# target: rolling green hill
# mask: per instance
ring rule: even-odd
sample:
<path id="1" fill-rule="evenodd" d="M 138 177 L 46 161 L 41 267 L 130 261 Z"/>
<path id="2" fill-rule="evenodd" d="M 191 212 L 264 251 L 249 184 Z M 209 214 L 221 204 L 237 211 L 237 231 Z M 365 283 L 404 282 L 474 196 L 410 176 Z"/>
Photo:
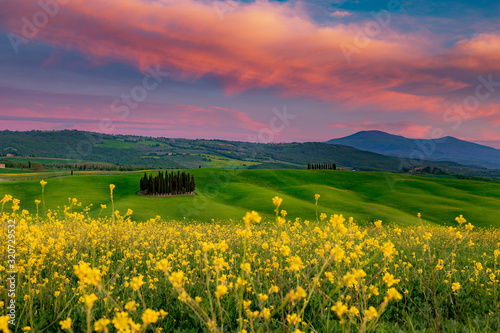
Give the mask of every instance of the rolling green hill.
<path id="1" fill-rule="evenodd" d="M 134 220 L 145 220 L 159 215 L 164 219 L 182 219 L 202 221 L 240 219 L 246 211 L 255 210 L 267 218 L 273 218 L 273 207 L 271 198 L 277 195 L 283 198 L 282 208 L 288 211 L 288 218 L 300 217 L 315 220 L 314 194 L 321 194 L 318 211 L 330 214 L 340 213 L 347 217 L 352 216 L 358 221 L 372 221 L 376 219 L 401 224 L 417 224 L 416 214 L 420 212 L 426 221 L 439 224 L 455 224 L 454 218 L 462 213 L 475 226 L 500 226 L 498 219 L 498 208 L 500 204 L 500 183 L 451 179 L 429 178 L 388 173 L 308 170 L 242 170 L 197 169 L 189 171 L 196 176 L 197 196 L 155 198 L 138 196 L 140 173 L 93 174 L 51 178 L 45 188 L 46 207 L 52 209 L 68 203 L 68 198 L 76 197 L 84 206 L 94 204 L 90 211 L 92 216 L 98 216 L 101 204 L 108 204 L 103 214 L 110 214 L 109 184 L 115 184 L 115 208 L 123 213 L 129 208 L 134 211 Z M 9 194 L 20 199 L 22 208 L 35 211 L 34 199 L 41 199 L 41 188 L 38 180 L 0 182 L 0 195 Z"/>
<path id="2" fill-rule="evenodd" d="M 9 159 L 19 161 L 19 157 L 24 157 L 21 162 L 36 158 L 50 162 L 45 167 L 53 167 L 54 158 L 64 159 L 63 163 L 68 165 L 68 160 L 76 164 L 89 163 L 96 164 L 156 168 L 184 168 L 189 169 L 198 167 L 233 169 L 305 169 L 308 163 L 336 163 L 339 168 L 373 171 L 387 171 L 396 172 L 416 166 L 425 166 L 442 169 L 451 173 L 492 177 L 500 177 L 500 170 L 490 170 L 483 168 L 464 166 L 454 162 L 434 161 L 418 161 L 383 155 L 346 146 L 315 142 L 297 143 L 273 143 L 267 144 L 218 140 L 201 140 L 145 137 L 126 135 L 111 135 L 79 131 L 62 130 L 64 131 L 30 131 L 24 132 L 0 131 L 0 160 L 8 159 L 7 155 L 14 155 Z"/>

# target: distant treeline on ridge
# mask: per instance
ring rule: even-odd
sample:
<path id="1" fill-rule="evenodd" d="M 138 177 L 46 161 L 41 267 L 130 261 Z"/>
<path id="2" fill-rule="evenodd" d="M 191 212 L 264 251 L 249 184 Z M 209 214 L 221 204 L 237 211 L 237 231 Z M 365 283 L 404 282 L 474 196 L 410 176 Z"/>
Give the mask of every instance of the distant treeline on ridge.
<path id="1" fill-rule="evenodd" d="M 334 163 L 308 163 L 308 165 L 307 169 L 311 169 L 328 170 L 336 170 L 336 164 Z"/>
<path id="2" fill-rule="evenodd" d="M 159 171 L 157 176 L 155 176 L 144 174 L 140 181 L 140 189 L 143 194 L 152 195 L 178 195 L 193 194 L 195 190 L 195 179 L 193 175 L 185 172 L 165 172 Z"/>

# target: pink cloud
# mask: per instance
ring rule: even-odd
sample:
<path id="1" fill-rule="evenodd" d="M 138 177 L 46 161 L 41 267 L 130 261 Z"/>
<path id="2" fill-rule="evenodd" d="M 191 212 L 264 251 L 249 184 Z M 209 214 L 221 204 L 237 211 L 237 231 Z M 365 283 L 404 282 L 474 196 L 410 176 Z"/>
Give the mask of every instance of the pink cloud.
<path id="1" fill-rule="evenodd" d="M 73 0 L 62 6 L 62 12 L 52 18 L 47 26 L 41 28 L 36 38 L 54 46 L 79 50 L 96 64 L 114 61 L 124 62 L 143 70 L 149 65 L 156 64 L 175 73 L 179 80 L 207 75 L 217 78 L 229 95 L 252 89 L 273 89 L 283 96 L 316 98 L 341 103 L 347 110 L 368 106 L 378 110 L 391 111 L 405 111 L 420 110 L 434 114 L 443 112 L 450 104 L 441 94 L 468 87 L 456 74 L 465 71 L 488 71 L 500 70 L 497 58 L 500 48 L 500 36 L 495 34 L 481 35 L 459 41 L 449 51 L 433 54 L 428 51 L 433 42 L 428 36 L 398 33 L 386 27 L 384 33 L 369 40 L 365 47 L 356 46 L 357 35 L 352 28 L 363 28 L 365 22 L 350 25 L 338 24 L 330 26 L 318 25 L 296 4 L 259 1 L 236 6 L 221 19 L 211 1 L 169 0 L 150 2 L 139 0 L 111 0 L 105 1 Z M 30 17 L 40 9 L 36 2 L 28 0 L 4 0 L 5 14 L 1 15 L 3 26 L 15 32 L 21 29 L 20 17 Z M 348 64 L 340 45 L 352 45 L 356 50 Z M 59 55 L 53 55 L 46 61 L 46 65 L 56 62 Z M 249 124 L 252 129 L 260 124 Z M 244 117 L 233 112 L 234 117 Z M 438 75 L 436 69 L 442 69 Z"/>
<path id="2" fill-rule="evenodd" d="M 201 137 L 205 134 L 215 137 L 222 132 L 239 132 L 238 138 L 245 134 L 253 134 L 269 126 L 253 119 L 244 112 L 239 110 L 214 106 L 206 107 L 200 107 L 189 105 L 162 105 L 143 103 L 141 107 L 141 112 L 131 112 L 127 117 L 120 119 L 120 115 L 112 113 L 110 109 L 104 112 L 87 108 L 81 109 L 61 106 L 56 108 L 41 106 L 34 108 L 19 107 L 13 108 L 3 108 L 0 112 L 0 118 L 3 124 L 16 124 L 12 129 L 26 130 L 42 128 L 47 129 L 58 129 L 67 128 L 94 131 L 99 132 L 103 130 L 100 126 L 101 121 L 110 121 L 116 133 L 125 132 L 120 129 L 131 128 L 138 131 L 149 129 L 159 132 L 164 131 L 192 132 L 194 129 Z"/>
<path id="3" fill-rule="evenodd" d="M 330 15 L 331 17 L 340 18 L 347 17 L 351 15 L 351 13 L 347 11 L 343 10 L 336 10 L 336 11 L 331 13 Z"/>
<path id="4" fill-rule="evenodd" d="M 500 70 L 500 64 L 498 60 L 500 52 L 500 34 L 479 34 L 470 39 L 460 40 L 446 55 L 450 62 L 453 66 L 467 68 L 476 71 L 484 71 L 488 72 Z"/>

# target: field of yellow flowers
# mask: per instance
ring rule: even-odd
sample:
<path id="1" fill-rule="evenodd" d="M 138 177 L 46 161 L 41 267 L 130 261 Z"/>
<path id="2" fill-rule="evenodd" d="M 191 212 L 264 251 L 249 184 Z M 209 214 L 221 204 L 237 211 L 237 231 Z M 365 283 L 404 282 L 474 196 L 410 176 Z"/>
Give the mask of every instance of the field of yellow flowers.
<path id="1" fill-rule="evenodd" d="M 44 210 L 43 192 L 35 213 L 23 210 L 19 201 L 6 194 L 1 201 L 0 274 L 3 290 L 0 300 L 0 332 L 187 332 L 331 332 L 470 331 L 483 332 L 499 330 L 498 266 L 500 232 L 495 229 L 476 229 L 461 215 L 447 227 L 428 225 L 423 222 L 417 227 L 390 226 L 378 221 L 361 228 L 353 220 L 339 215 L 327 216 L 317 211 L 317 220 L 289 219 L 286 211 L 280 209 L 282 198 L 272 198 L 276 219 L 263 221 L 257 212 L 248 212 L 239 223 L 194 223 L 162 221 L 160 217 L 141 223 L 131 221 L 131 210 L 123 214 L 117 211 L 110 217 L 90 218 L 87 209 L 73 198 L 59 211 Z M 10 271 L 15 271 L 15 293 L 9 297 Z M 14 299 L 15 310 L 8 309 Z M 310 200 L 320 200 L 320 194 Z"/>

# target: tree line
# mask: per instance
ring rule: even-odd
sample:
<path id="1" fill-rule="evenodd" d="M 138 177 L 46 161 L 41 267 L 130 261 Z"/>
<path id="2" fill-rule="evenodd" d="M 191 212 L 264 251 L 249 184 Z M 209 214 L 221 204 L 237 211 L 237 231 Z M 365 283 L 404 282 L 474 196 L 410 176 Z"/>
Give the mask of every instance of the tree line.
<path id="1" fill-rule="evenodd" d="M 46 170 L 60 170 L 62 169 L 79 171 L 133 171 L 146 168 L 144 167 L 137 167 L 120 165 L 102 164 L 83 164 L 61 163 L 51 163 L 49 164 L 45 163 L 33 162 L 29 161 L 25 162 L 18 161 L 14 161 L 7 159 L 4 160 L 0 159 L 0 164 L 5 164 L 5 168 L 9 168 L 30 169 L 35 171 Z"/>
<path id="2" fill-rule="evenodd" d="M 154 195 L 175 195 L 192 194 L 195 190 L 195 176 L 185 172 L 165 172 L 159 171 L 157 175 L 153 177 L 150 173 L 149 177 L 146 172 L 140 181 L 140 189 L 143 194 Z"/>
<path id="3" fill-rule="evenodd" d="M 308 163 L 308 165 L 307 169 L 324 170 L 336 170 L 336 164 L 334 163 Z"/>

